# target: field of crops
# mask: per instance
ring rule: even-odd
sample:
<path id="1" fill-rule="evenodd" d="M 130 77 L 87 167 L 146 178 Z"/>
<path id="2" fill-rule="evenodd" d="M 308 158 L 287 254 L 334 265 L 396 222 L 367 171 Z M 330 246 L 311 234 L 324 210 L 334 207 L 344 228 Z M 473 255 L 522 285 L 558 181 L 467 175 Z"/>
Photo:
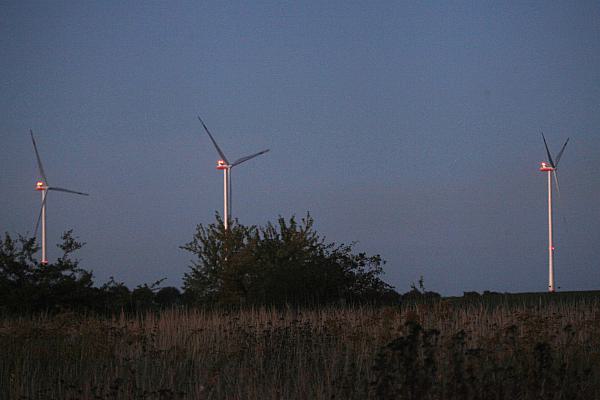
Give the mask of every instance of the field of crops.
<path id="1" fill-rule="evenodd" d="M 0 398 L 15 399 L 376 399 L 600 399 L 600 301 L 593 297 L 579 300 L 523 303 L 519 302 L 491 305 L 480 301 L 458 302 L 449 300 L 392 307 L 346 307 L 305 310 L 276 310 L 262 309 L 235 311 L 171 310 L 138 315 L 103 318 L 66 313 L 53 316 L 0 319 Z"/>

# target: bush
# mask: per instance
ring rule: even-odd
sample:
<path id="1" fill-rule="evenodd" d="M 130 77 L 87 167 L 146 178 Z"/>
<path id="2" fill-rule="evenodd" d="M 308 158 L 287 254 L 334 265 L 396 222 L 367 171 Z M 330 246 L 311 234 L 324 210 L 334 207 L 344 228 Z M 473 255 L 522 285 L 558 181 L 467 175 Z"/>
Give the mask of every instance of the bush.
<path id="1" fill-rule="evenodd" d="M 113 277 L 101 287 L 94 287 L 93 274 L 79 266 L 79 261 L 72 257 L 73 253 L 81 248 L 85 243 L 79 242 L 70 230 L 62 234 L 62 243 L 57 246 L 64 252 L 56 262 L 42 265 L 33 257 L 39 249 L 35 242 L 35 238 L 27 238 L 20 235 L 14 240 L 7 232 L 0 242 L 0 313 L 11 314 L 24 314 L 44 312 L 54 313 L 62 311 L 91 311 L 101 313 L 117 313 L 123 311 L 141 311 L 158 308 L 164 306 L 169 307 L 179 302 L 179 291 L 175 288 L 159 288 L 162 279 L 150 285 L 144 284 L 131 291 L 124 283 L 115 281 Z"/>
<path id="2" fill-rule="evenodd" d="M 384 262 L 379 255 L 369 256 L 364 253 L 353 253 L 353 245 L 327 243 L 313 228 L 314 221 L 308 214 L 299 224 L 293 216 L 287 221 L 280 216 L 276 224 L 269 223 L 264 227 L 244 226 L 235 221 L 226 231 L 218 214 L 216 223 L 206 226 L 199 224 L 192 241 L 181 247 L 196 256 L 190 272 L 185 274 L 184 281 L 185 297 L 194 304 L 245 305 L 318 305 L 342 302 L 363 303 L 396 302 L 399 296 L 391 287 L 379 278 L 383 271 Z"/>
<path id="3" fill-rule="evenodd" d="M 155 299 L 156 303 L 162 307 L 172 307 L 181 304 L 181 292 L 175 287 L 165 287 L 158 290 L 155 295 Z"/>
<path id="4" fill-rule="evenodd" d="M 81 248 L 84 244 L 76 240 L 70 230 L 62 234 L 62 242 L 58 247 L 63 251 L 63 255 L 54 263 L 43 265 L 39 264 L 33 257 L 38 249 L 34 239 L 29 239 L 19 235 L 16 240 L 5 234 L 4 240 L 0 240 L 0 302 L 5 312 L 18 312 L 55 311 L 68 308 L 75 309 L 85 309 L 93 306 L 98 299 L 98 290 L 93 288 L 92 273 L 80 268 L 77 260 L 71 258 L 72 253 Z"/>

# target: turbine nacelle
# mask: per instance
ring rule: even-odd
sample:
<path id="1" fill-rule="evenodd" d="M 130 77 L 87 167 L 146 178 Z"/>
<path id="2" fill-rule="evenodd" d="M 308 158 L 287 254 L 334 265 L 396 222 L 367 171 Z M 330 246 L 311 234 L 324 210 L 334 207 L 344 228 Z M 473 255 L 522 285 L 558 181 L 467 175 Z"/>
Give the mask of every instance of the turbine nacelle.
<path id="1" fill-rule="evenodd" d="M 548 172 L 556 170 L 548 163 L 546 162 L 541 162 L 540 167 L 540 171 L 544 172 Z"/>
<path id="2" fill-rule="evenodd" d="M 231 166 L 227 164 L 224 160 L 218 160 L 216 169 L 219 170 L 224 170 L 230 168 Z"/>
<path id="3" fill-rule="evenodd" d="M 36 182 L 36 186 L 35 190 L 38 191 L 42 191 L 48 189 L 48 186 L 43 183 L 45 182 L 41 181 L 37 181 L 39 182 Z"/>

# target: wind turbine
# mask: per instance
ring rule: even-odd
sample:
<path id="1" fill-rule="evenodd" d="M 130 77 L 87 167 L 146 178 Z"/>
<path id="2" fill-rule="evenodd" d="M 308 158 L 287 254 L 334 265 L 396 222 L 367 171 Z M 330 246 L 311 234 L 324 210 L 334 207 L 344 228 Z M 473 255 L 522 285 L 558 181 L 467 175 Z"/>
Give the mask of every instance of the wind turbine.
<path id="1" fill-rule="evenodd" d="M 552 193 L 552 176 L 553 174 L 555 179 L 557 192 L 560 194 L 557 172 L 557 167 L 569 140 L 569 138 L 566 140 L 559 153 L 557 154 L 556 161 L 554 161 L 548 147 L 544 134 L 542 132 L 542 136 L 548 158 L 548 162 L 541 162 L 540 171 L 547 172 L 548 198 L 548 255 L 549 281 L 548 288 L 549 292 L 555 292 L 554 265 L 554 256 L 553 233 Z"/>
<path id="2" fill-rule="evenodd" d="M 231 164 L 223 152 L 220 148 L 204 122 L 199 115 L 198 118 L 211 140 L 221 159 L 217 163 L 217 170 L 223 170 L 224 176 L 224 211 L 223 215 L 224 219 L 224 227 L 227 231 L 229 224 L 229 217 L 231 214 L 231 169 L 240 164 L 265 153 L 269 151 L 269 148 L 256 153 L 237 159 Z"/>
<path id="3" fill-rule="evenodd" d="M 34 237 L 37 237 L 37 233 L 40 221 L 41 219 L 42 227 L 42 254 L 40 263 L 44 265 L 48 263 L 46 252 L 46 205 L 48 190 L 57 191 L 81 195 L 87 196 L 89 194 L 58 187 L 50 186 L 49 185 L 47 177 L 44 171 L 40 156 L 37 147 L 32 130 L 30 130 L 31 137 L 37 161 L 38 169 L 41 179 L 37 181 L 35 190 L 40 191 L 42 200 L 40 211 L 35 226 Z"/>

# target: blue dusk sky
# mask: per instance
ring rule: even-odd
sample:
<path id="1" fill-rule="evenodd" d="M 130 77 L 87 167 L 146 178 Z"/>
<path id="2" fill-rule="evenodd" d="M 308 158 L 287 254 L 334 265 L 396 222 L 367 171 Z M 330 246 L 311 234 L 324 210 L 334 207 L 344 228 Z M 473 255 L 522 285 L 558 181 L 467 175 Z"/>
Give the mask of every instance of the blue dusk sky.
<path id="1" fill-rule="evenodd" d="M 380 254 L 387 261 L 384 279 L 403 293 L 423 275 L 426 288 L 449 296 L 467 291 L 543 291 L 547 289 L 547 177 L 537 169 L 546 156 L 539 131 L 543 130 L 555 154 L 567 137 L 571 138 L 560 164 L 561 197 L 556 199 L 556 284 L 563 290 L 600 289 L 600 3 L 593 1 L 446 2 L 352 1 L 155 2 L 79 1 L 4 1 L 0 3 L 0 232 L 32 234 L 41 199 L 34 188 L 38 175 L 29 130 L 33 128 L 50 184 L 91 193 L 90 198 L 54 192 L 48 199 L 48 238 L 51 261 L 57 258 L 60 233 L 71 228 L 86 245 L 78 254 L 82 267 L 93 270 L 99 284 L 113 276 L 131 286 L 167 277 L 165 284 L 179 286 L 192 256 L 178 247 L 191 240 L 196 224 L 213 222 L 216 211 L 222 212 L 222 174 L 214 168 L 218 157 L 196 116 L 201 115 L 230 160 L 267 148 L 272 151 L 233 169 L 233 212 L 242 224 L 263 224 L 282 216 L 313 214 L 317 230 L 335 243 L 357 242 L 356 250 Z"/>

